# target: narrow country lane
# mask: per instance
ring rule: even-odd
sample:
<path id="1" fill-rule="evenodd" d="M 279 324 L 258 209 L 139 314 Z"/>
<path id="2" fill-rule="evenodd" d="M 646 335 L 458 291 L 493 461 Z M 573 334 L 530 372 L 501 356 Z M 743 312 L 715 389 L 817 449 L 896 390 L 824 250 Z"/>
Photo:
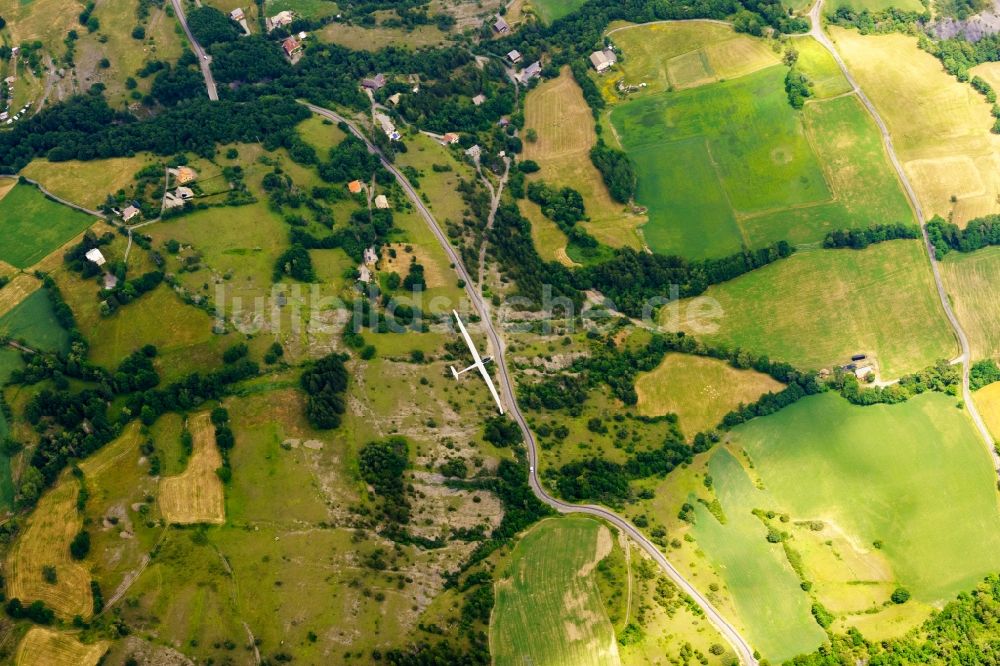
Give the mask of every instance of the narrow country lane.
<path id="1" fill-rule="evenodd" d="M 925 248 L 931 267 L 939 299 L 949 322 L 960 345 L 960 355 L 956 360 L 962 364 L 962 395 L 964 403 L 983 440 L 996 471 L 1000 476 L 1000 457 L 994 445 L 994 441 L 973 400 L 969 384 L 970 365 L 972 361 L 968 338 L 957 317 L 947 296 L 926 228 L 926 220 L 918 198 L 897 156 L 888 128 L 874 105 L 852 75 L 833 43 L 823 29 L 821 11 L 824 0 L 817 0 L 811 9 L 809 15 L 811 26 L 810 35 L 818 41 L 832 56 L 853 90 L 874 120 L 881 134 L 886 151 L 917 217 L 920 226 Z"/>
<path id="2" fill-rule="evenodd" d="M 632 538 L 651 556 L 665 574 L 704 611 L 706 617 L 730 644 L 743 664 L 757 666 L 753 649 L 734 626 L 669 562 L 660 550 L 630 523 L 605 507 L 593 505 L 579 505 L 567 503 L 549 495 L 541 484 L 537 471 L 538 461 L 537 444 L 516 401 L 513 382 L 506 364 L 503 342 L 492 321 L 488 306 L 476 288 L 459 255 L 406 177 L 396 169 L 352 122 L 330 110 L 306 103 L 311 111 L 336 122 L 345 122 L 353 134 L 366 143 L 369 151 L 379 157 L 383 166 L 391 172 L 416 207 L 452 263 L 460 279 L 464 280 L 466 293 L 480 317 L 492 348 L 498 373 L 501 393 L 510 413 L 519 425 L 526 444 L 530 469 L 529 483 L 534 493 L 540 500 L 560 513 L 583 513 L 605 520 Z"/>
<path id="3" fill-rule="evenodd" d="M 179 21 L 197 59 L 205 81 L 208 96 L 210 100 L 217 101 L 218 97 L 216 85 L 210 67 L 210 59 L 204 50 L 194 37 L 188 26 L 182 3 L 183 0 L 171 0 L 176 16 Z"/>

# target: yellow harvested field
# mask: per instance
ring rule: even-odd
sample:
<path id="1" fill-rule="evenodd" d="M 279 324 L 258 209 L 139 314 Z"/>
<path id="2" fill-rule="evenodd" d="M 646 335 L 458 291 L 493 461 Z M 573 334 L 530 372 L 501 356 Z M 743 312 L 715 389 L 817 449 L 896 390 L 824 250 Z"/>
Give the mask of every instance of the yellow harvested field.
<path id="1" fill-rule="evenodd" d="M 0 316 L 4 315 L 15 307 L 41 286 L 41 282 L 36 278 L 31 275 L 22 273 L 14 276 L 8 284 L 0 290 Z"/>
<path id="2" fill-rule="evenodd" d="M 17 179 L 13 178 L 4 177 L 0 179 L 0 200 L 17 184 Z"/>
<path id="3" fill-rule="evenodd" d="M 566 251 L 568 239 L 557 224 L 543 215 L 540 206 L 527 199 L 519 202 L 519 207 L 523 215 L 530 221 L 532 240 L 541 258 L 546 261 L 558 261 L 568 267 L 579 265 L 570 258 Z"/>
<path id="4" fill-rule="evenodd" d="M 986 386 L 973 393 L 973 399 L 989 430 L 995 440 L 1000 441 L 1000 381 Z"/>
<path id="5" fill-rule="evenodd" d="M 746 75 L 778 63 L 779 57 L 766 40 L 735 32 L 731 25 L 710 21 L 666 21 L 637 25 L 625 24 L 613 27 L 608 34 L 612 41 L 621 49 L 625 56 L 619 66 L 626 82 L 630 84 L 647 84 L 643 94 L 661 92 L 669 88 L 682 89 Z M 603 78 L 605 93 L 609 99 L 615 99 L 613 84 L 620 76 L 610 75 Z"/>
<path id="6" fill-rule="evenodd" d="M 54 163 L 44 159 L 35 159 L 22 170 L 23 175 L 42 184 L 47 190 L 67 200 L 89 208 L 95 208 L 104 202 L 108 194 L 114 194 L 120 189 L 127 187 L 134 182 L 134 175 L 145 166 L 153 162 L 155 158 L 151 155 L 144 153 L 132 157 L 112 158 L 87 162 L 73 160 Z"/>
<path id="7" fill-rule="evenodd" d="M 973 361 L 989 357 L 1000 358 L 1000 304 L 996 296 L 996 286 L 1000 280 L 1000 247 L 987 247 L 968 254 L 951 253 L 939 265 L 946 292 L 952 302 L 955 312 L 968 336 Z"/>
<path id="8" fill-rule="evenodd" d="M 380 272 L 396 272 L 400 277 L 405 279 L 410 270 L 411 263 L 415 259 L 417 263 L 423 266 L 425 282 L 428 289 L 443 286 L 446 281 L 440 266 L 430 255 L 428 249 L 421 245 L 409 243 L 389 243 L 382 251 L 378 266 Z M 396 257 L 390 257 L 390 249 L 395 250 Z"/>
<path id="9" fill-rule="evenodd" d="M 895 147 L 927 215 L 953 215 L 953 221 L 961 225 L 973 218 L 1000 210 L 1000 137 L 990 132 L 994 119 L 984 98 L 970 86 L 947 74 L 935 57 L 919 49 L 915 38 L 900 34 L 862 36 L 857 31 L 831 28 L 831 34 L 847 64 L 888 125 Z"/>
<path id="10" fill-rule="evenodd" d="M 110 646 L 110 642 L 102 641 L 92 644 L 84 644 L 67 634 L 46 628 L 34 626 L 25 635 L 18 646 L 14 663 L 19 666 L 96 666 Z"/>
<path id="11" fill-rule="evenodd" d="M 135 455 L 139 447 L 141 438 L 140 433 L 140 423 L 134 421 L 125 428 L 120 436 L 97 452 L 79 463 L 79 467 L 87 478 L 94 479 L 106 471 L 122 464 L 130 454 Z"/>
<path id="12" fill-rule="evenodd" d="M 28 519 L 26 528 L 9 553 L 6 561 L 7 597 L 19 599 L 26 605 L 35 600 L 41 600 L 61 617 L 68 619 L 78 615 L 88 617 L 93 613 L 89 572 L 69 556 L 69 544 L 82 527 L 82 518 L 76 508 L 76 499 L 80 484 L 67 473 L 55 487 L 44 495 Z M 47 583 L 42 576 L 44 566 L 55 566 L 57 578 L 55 583 Z"/>
<path id="13" fill-rule="evenodd" d="M 208 412 L 193 415 L 187 423 L 193 437 L 193 451 L 186 470 L 180 475 L 163 478 L 160 483 L 160 508 L 165 519 L 169 524 L 225 523 L 225 507 L 223 485 L 215 471 L 222 465 L 222 458 L 215 444 L 214 429 Z"/>
<path id="14" fill-rule="evenodd" d="M 737 369 L 718 359 L 669 352 L 657 368 L 638 377 L 635 383 L 639 413 L 648 416 L 658 416 L 673 413 L 677 414 L 682 431 L 689 437 L 718 426 L 725 414 L 741 405 L 754 402 L 763 394 L 782 390 L 784 385 L 765 374 L 750 370 Z"/>
<path id="15" fill-rule="evenodd" d="M 570 186 L 581 193 L 590 221 L 582 223 L 585 229 L 602 243 L 614 247 L 640 247 L 642 243 L 636 228 L 646 221 L 645 217 L 629 213 L 625 206 L 614 201 L 608 192 L 601 175 L 591 161 L 588 153 L 597 140 L 593 116 L 567 66 L 558 78 L 542 83 L 527 96 L 525 103 L 525 127 L 536 130 L 538 137 L 536 142 L 525 142 L 523 159 L 536 161 L 542 169 L 532 178 L 540 179 L 553 186 Z M 555 253 L 559 248 L 544 248 L 543 255 Z M 561 248 L 565 251 L 565 239 Z"/>

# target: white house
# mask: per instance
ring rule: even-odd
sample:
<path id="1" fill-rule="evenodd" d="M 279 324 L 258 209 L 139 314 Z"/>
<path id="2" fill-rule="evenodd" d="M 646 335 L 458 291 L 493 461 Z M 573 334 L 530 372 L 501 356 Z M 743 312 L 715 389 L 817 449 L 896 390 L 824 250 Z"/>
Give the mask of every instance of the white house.
<path id="1" fill-rule="evenodd" d="M 387 198 L 384 194 L 380 194 L 375 197 L 374 202 L 377 209 L 389 209 L 389 204 Z"/>
<path id="2" fill-rule="evenodd" d="M 507 55 L 507 57 L 511 63 L 516 63 L 521 60 L 522 56 L 518 50 L 511 50 Z"/>
<path id="3" fill-rule="evenodd" d="M 89 249 L 85 254 L 86 259 L 90 261 L 98 266 L 103 266 L 106 262 L 105 258 L 98 248 Z"/>

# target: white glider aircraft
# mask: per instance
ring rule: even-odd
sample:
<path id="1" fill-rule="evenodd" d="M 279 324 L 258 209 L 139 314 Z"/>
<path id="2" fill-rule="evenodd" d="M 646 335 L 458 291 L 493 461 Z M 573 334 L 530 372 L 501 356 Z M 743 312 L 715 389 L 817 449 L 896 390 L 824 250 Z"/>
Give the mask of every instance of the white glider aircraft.
<path id="1" fill-rule="evenodd" d="M 504 409 L 497 391 L 491 378 L 485 367 L 485 363 L 489 362 L 493 359 L 489 357 L 481 359 L 477 350 L 457 311 L 453 310 L 454 315 L 463 336 L 469 348 L 475 362 L 471 365 L 459 371 L 452 367 L 450 368 L 457 381 L 461 374 L 473 369 L 477 368 L 484 379 L 491 394 L 498 406 L 500 414 L 504 414 Z"/>

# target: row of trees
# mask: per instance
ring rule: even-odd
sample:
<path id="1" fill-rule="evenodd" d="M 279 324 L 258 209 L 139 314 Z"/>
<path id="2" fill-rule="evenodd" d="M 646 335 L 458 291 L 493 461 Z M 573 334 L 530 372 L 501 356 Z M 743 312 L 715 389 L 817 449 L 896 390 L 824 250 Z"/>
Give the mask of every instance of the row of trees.
<path id="1" fill-rule="evenodd" d="M 896 239 L 915 239 L 920 237 L 920 231 L 917 226 L 897 223 L 895 224 L 877 224 L 864 229 L 840 229 L 829 232 L 824 239 L 823 248 L 842 248 L 863 249 L 873 244 Z"/>
<path id="2" fill-rule="evenodd" d="M 88 160 L 132 155 L 143 150 L 166 156 L 186 152 L 213 155 L 216 144 L 265 141 L 284 134 L 309 115 L 308 109 L 286 97 L 248 98 L 212 102 L 201 97 L 184 101 L 141 122 L 132 114 L 111 109 L 100 93 L 92 92 L 48 108 L 0 135 L 0 170 L 14 174 L 35 157 L 46 157 L 54 162 L 73 159 Z"/>
<path id="3" fill-rule="evenodd" d="M 926 226 L 930 242 L 939 260 L 951 251 L 969 252 L 993 245 L 1000 245 L 1000 215 L 993 214 L 971 220 L 967 224 L 964 229 L 953 223 L 946 221 L 939 216 L 935 216 Z"/>
<path id="4" fill-rule="evenodd" d="M 667 297 L 667 287 L 677 286 L 676 296 L 681 298 L 699 295 L 711 285 L 726 281 L 791 255 L 794 248 L 783 240 L 766 247 L 755 250 L 745 250 L 723 258 L 691 261 L 682 257 L 652 254 L 628 248 L 616 249 L 611 260 L 573 271 L 572 282 L 579 290 L 596 289 L 611 299 L 622 312 L 635 317 L 642 316 L 651 299 Z"/>

